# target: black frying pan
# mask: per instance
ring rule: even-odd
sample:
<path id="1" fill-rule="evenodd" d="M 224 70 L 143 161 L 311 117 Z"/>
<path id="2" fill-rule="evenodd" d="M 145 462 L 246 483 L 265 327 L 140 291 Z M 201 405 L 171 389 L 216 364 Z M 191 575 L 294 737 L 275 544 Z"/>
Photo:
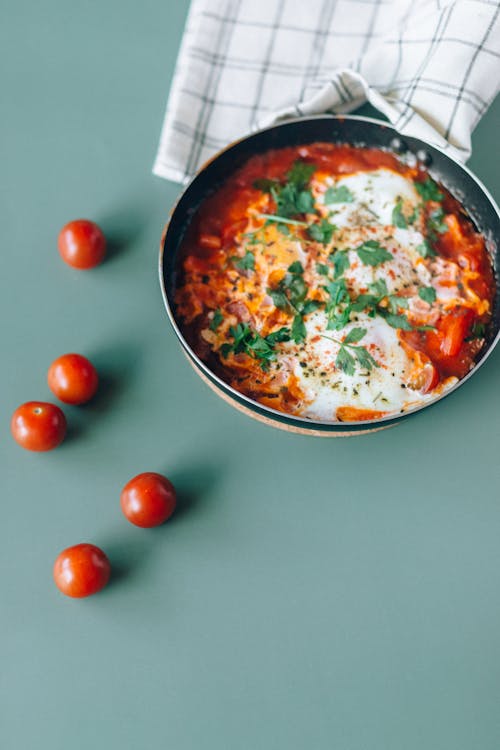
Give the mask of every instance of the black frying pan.
<path id="1" fill-rule="evenodd" d="M 498 266 L 500 258 L 500 211 L 492 197 L 478 179 L 464 166 L 439 149 L 416 138 L 401 136 L 390 125 L 374 119 L 356 116 L 336 116 L 332 115 L 290 120 L 245 137 L 220 152 L 200 170 L 181 195 L 166 226 L 161 240 L 159 266 L 160 281 L 166 309 L 177 336 L 198 374 L 222 396 L 235 406 L 255 417 L 286 429 L 317 434 L 350 434 L 369 431 L 387 426 L 435 403 L 464 384 L 485 361 L 500 338 L 500 286 L 498 282 Z M 323 422 L 287 415 L 257 403 L 234 389 L 214 374 L 189 346 L 184 338 L 176 318 L 174 296 L 177 279 L 177 259 L 181 242 L 194 214 L 204 199 L 252 155 L 272 149 L 311 143 L 316 141 L 345 143 L 357 146 L 387 149 L 405 157 L 412 155 L 425 164 L 432 176 L 446 187 L 462 204 L 478 229 L 486 238 L 488 250 L 494 264 L 497 287 L 493 318 L 487 337 L 487 342 L 474 368 L 450 390 L 429 404 L 425 404 L 405 413 L 371 421 L 351 423 Z"/>

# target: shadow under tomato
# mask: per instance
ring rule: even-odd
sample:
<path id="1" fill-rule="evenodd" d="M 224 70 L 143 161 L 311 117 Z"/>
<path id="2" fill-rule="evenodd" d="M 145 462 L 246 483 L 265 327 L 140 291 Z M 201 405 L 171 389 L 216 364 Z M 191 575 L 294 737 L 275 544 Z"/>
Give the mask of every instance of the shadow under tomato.
<path id="1" fill-rule="evenodd" d="M 149 559 L 152 551 L 151 539 L 146 535 L 142 538 L 132 538 L 126 535 L 119 541 L 104 542 L 100 545 L 105 552 L 110 561 L 111 567 L 111 573 L 110 580 L 108 585 L 114 585 L 132 577 L 139 576 L 144 573 L 147 568 Z"/>
<path id="2" fill-rule="evenodd" d="M 177 502 L 176 509 L 173 515 L 165 525 L 169 525 L 198 510 L 206 503 L 220 477 L 221 468 L 208 464 L 195 464 L 183 467 L 166 467 L 161 473 L 168 477 L 175 487 L 177 495 Z"/>
<path id="3" fill-rule="evenodd" d="M 136 381 L 141 368 L 144 347 L 138 342 L 132 343 L 130 341 L 125 344 L 116 344 L 109 346 L 105 350 L 90 352 L 89 357 L 99 373 L 99 384 L 96 394 L 90 401 L 79 408 L 87 412 L 102 412 L 114 406 L 116 401 L 123 397 L 131 388 Z"/>
<path id="4" fill-rule="evenodd" d="M 138 204 L 136 196 L 133 200 L 122 201 L 120 205 L 99 217 L 97 222 L 106 236 L 106 255 L 103 263 L 108 263 L 130 249 L 142 235 L 149 225 L 152 210 L 151 206 Z"/>

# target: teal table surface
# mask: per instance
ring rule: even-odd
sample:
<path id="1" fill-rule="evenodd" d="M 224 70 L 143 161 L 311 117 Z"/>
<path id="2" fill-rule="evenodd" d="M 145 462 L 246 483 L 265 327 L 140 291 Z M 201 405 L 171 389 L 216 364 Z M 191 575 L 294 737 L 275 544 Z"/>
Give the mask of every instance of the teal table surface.
<path id="1" fill-rule="evenodd" d="M 226 750 L 497 750 L 500 746 L 500 572 L 499 349 L 468 384 L 434 408 L 379 434 L 331 440 L 289 435 L 253 421 L 227 406 L 202 383 L 184 359 L 163 309 L 156 268 L 160 233 L 180 188 L 152 176 L 151 168 L 188 2 L 108 0 L 103 3 L 19 0 L 5 8 L 0 33 L 3 105 L 1 118 L 2 350 L 2 450 L 0 746 L 3 750 L 119 749 Z M 75 350 L 91 357 L 104 378 L 100 395 L 87 407 L 65 409 L 71 428 L 67 442 L 49 454 L 30 454 L 13 443 L 8 428 L 11 412 L 23 400 L 50 399 L 45 372 L 56 355 Z M 119 509 L 119 490 L 131 476 L 145 470 L 165 472 L 178 487 L 182 503 L 173 521 L 151 532 L 127 524 Z M 97 543 L 109 554 L 115 573 L 109 588 L 88 600 L 65 599 L 52 584 L 52 563 L 61 548 L 83 541 Z M 82 273 L 63 265 L 56 251 L 56 235 L 63 224 L 82 215 L 99 222 L 112 242 L 111 256 L 98 270 Z M 500 101 L 496 102 L 475 131 L 472 167 L 498 199 L 500 195 L 498 144 Z"/>

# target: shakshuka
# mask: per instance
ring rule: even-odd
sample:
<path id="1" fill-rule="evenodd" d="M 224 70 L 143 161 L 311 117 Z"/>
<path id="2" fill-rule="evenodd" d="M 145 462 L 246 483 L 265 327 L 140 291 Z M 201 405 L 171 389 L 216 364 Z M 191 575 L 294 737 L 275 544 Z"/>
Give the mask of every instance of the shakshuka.
<path id="1" fill-rule="evenodd" d="M 323 421 L 370 421 L 410 410 L 441 395 L 471 370 L 486 342 L 488 325 L 491 320 L 495 281 L 485 242 L 458 201 L 419 164 L 406 164 L 389 151 L 316 142 L 310 145 L 272 150 L 251 158 L 202 203 L 182 243 L 175 296 L 176 313 L 189 345 L 217 376 L 254 401 L 287 414 Z"/>

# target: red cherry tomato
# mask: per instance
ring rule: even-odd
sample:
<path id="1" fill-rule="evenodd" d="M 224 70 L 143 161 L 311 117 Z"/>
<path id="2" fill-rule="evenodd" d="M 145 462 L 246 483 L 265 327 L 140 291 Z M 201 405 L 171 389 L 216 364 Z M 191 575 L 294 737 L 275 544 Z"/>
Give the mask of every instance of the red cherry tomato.
<path id="1" fill-rule="evenodd" d="M 57 358 L 51 365 L 48 371 L 48 385 L 55 396 L 65 403 L 76 405 L 84 403 L 91 399 L 97 390 L 98 382 L 98 377 L 96 369 L 88 359 L 78 354 L 70 353 Z"/>
<path id="2" fill-rule="evenodd" d="M 103 588 L 109 580 L 111 568 L 109 560 L 103 551 L 97 546 L 86 543 L 82 543 L 67 548 L 60 553 L 55 562 L 53 571 L 54 581 L 62 593 L 70 597 L 81 598 L 94 594 Z"/>
<path id="3" fill-rule="evenodd" d="M 79 219 L 66 224 L 60 231 L 58 239 L 58 246 L 61 257 L 68 265 L 78 269 L 90 269 L 99 264 L 104 258 L 106 250 L 106 239 L 101 229 L 93 222 L 83 219 Z"/>
<path id="4" fill-rule="evenodd" d="M 58 406 L 44 402 L 32 401 L 19 406 L 15 411 L 11 420 L 11 432 L 16 442 L 25 449 L 33 451 L 48 451 L 58 446 L 65 437 L 67 424 L 64 414 Z"/>
<path id="5" fill-rule="evenodd" d="M 176 494 L 174 486 L 167 478 L 159 474 L 151 472 L 147 472 L 138 475 L 129 481 L 122 490 L 120 501 L 122 510 L 126 518 L 133 524 L 143 528 L 148 528 L 160 525 L 173 514 L 176 504 Z"/>

